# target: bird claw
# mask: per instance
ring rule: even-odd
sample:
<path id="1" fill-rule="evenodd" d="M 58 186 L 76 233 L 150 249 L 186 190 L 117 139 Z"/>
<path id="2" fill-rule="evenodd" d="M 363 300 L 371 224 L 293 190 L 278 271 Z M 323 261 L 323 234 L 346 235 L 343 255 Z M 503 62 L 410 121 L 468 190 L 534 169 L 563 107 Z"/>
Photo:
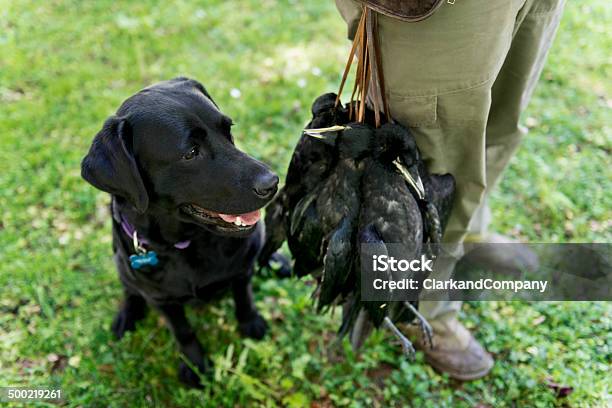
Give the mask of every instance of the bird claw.
<path id="1" fill-rule="evenodd" d="M 404 353 L 409 360 L 414 360 L 416 352 L 411 342 L 404 335 L 394 324 L 388 316 L 386 316 L 383 321 L 385 325 L 399 340 L 402 347 Z"/>
<path id="2" fill-rule="evenodd" d="M 433 330 L 430 324 L 424 316 L 409 302 L 404 302 L 404 304 L 415 316 L 421 329 L 425 342 L 428 348 L 433 348 Z"/>

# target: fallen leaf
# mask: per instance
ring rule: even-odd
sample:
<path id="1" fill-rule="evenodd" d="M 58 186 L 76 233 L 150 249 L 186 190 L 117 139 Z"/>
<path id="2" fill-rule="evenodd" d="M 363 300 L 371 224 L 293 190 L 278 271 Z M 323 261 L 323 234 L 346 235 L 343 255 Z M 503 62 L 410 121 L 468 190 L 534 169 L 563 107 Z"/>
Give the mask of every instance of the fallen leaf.
<path id="1" fill-rule="evenodd" d="M 76 368 L 80 365 L 81 359 L 82 358 L 78 355 L 76 355 L 69 358 L 68 363 L 69 365 Z"/>

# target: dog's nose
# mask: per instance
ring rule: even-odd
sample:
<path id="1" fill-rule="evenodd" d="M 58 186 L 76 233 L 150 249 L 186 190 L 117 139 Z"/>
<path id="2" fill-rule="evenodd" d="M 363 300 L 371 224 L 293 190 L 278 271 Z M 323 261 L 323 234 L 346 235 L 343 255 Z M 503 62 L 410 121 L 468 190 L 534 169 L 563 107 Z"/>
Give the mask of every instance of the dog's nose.
<path id="1" fill-rule="evenodd" d="M 278 186 L 279 178 L 275 173 L 267 172 L 262 175 L 258 176 L 255 181 L 254 190 L 257 195 L 262 198 L 269 198 L 275 194 Z"/>

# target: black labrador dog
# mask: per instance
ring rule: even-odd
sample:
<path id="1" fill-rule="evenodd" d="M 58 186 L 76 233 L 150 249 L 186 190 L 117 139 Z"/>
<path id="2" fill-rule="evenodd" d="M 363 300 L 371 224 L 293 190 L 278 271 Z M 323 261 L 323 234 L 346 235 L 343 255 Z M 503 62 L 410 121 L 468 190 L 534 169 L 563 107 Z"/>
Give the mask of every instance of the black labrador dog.
<path id="1" fill-rule="evenodd" d="M 135 330 L 135 323 L 144 317 L 149 305 L 160 311 L 172 330 L 181 351 L 193 367 L 204 373 L 210 364 L 203 349 L 185 315 L 184 304 L 191 299 L 209 300 L 224 289 L 232 288 L 239 328 L 243 335 L 258 339 L 264 336 L 268 326 L 254 305 L 251 283 L 254 262 L 262 246 L 264 231 L 259 219 L 259 210 L 272 199 L 277 190 L 278 178 L 267 166 L 237 149 L 234 144 L 230 129 L 233 123 L 219 108 L 201 84 L 188 78 L 176 78 L 146 88 L 126 100 L 114 115 L 107 119 L 82 162 L 82 177 L 94 186 L 112 195 L 113 245 L 114 257 L 125 292 L 125 299 L 112 325 L 113 333 L 120 339 L 126 331 Z M 199 375 L 183 362 L 179 368 L 179 378 L 188 385 L 200 386 Z"/>

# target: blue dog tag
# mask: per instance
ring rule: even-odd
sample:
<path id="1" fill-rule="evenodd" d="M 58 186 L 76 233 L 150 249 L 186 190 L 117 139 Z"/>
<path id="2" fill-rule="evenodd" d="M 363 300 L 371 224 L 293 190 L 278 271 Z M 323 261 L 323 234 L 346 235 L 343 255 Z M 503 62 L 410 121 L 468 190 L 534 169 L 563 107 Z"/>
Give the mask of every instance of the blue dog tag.
<path id="1" fill-rule="evenodd" d="M 153 266 L 157 265 L 159 261 L 155 252 L 153 251 L 149 251 L 144 253 L 131 255 L 129 258 L 130 264 L 133 269 L 139 269 L 143 266 Z"/>

